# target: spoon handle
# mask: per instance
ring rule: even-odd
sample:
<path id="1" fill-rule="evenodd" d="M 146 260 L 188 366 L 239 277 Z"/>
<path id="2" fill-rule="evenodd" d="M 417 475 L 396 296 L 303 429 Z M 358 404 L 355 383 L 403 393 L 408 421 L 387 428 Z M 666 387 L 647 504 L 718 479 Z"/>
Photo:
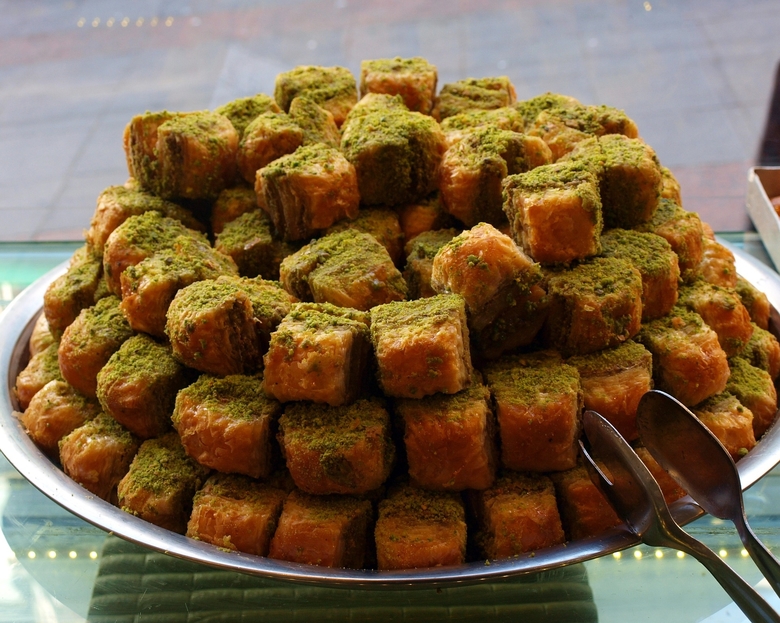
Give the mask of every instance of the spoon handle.
<path id="1" fill-rule="evenodd" d="M 780 596 L 780 563 L 775 557 L 755 535 L 747 522 L 743 511 L 734 520 L 735 526 L 746 549 L 755 563 L 775 592 Z"/>
<path id="2" fill-rule="evenodd" d="M 772 608 L 759 594 L 708 547 L 675 525 L 667 527 L 668 544 L 695 557 L 714 577 L 752 623 L 780 622 L 780 617 Z"/>

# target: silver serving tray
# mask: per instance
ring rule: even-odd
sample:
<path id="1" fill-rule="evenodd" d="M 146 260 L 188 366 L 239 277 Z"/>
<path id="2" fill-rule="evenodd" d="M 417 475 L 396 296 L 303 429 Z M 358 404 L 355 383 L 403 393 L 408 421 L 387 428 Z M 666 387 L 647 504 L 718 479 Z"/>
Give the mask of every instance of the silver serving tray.
<path id="1" fill-rule="evenodd" d="M 40 278 L 18 296 L 0 316 L 0 369 L 5 373 L 5 382 L 0 383 L 0 450 L 21 474 L 50 499 L 91 524 L 127 540 L 169 555 L 223 569 L 288 581 L 323 584 L 340 587 L 427 586 L 438 584 L 474 583 L 546 570 L 603 556 L 639 544 L 638 540 L 624 527 L 617 527 L 599 536 L 541 550 L 506 560 L 470 563 L 459 566 L 400 571 L 348 570 L 289 563 L 241 553 L 228 552 L 155 526 L 131 515 L 94 496 L 69 478 L 37 448 L 27 435 L 14 413 L 19 407 L 13 391 L 16 375 L 28 362 L 28 341 L 35 321 L 40 313 L 43 295 L 48 285 L 66 269 L 65 263 Z M 738 273 L 767 294 L 772 307 L 771 329 L 777 334 L 780 325 L 780 275 L 741 250 L 729 247 L 735 254 Z M 780 426 L 773 425 L 754 449 L 738 463 L 743 489 L 749 488 L 780 461 Z M 679 522 L 686 524 L 704 513 L 689 497 L 674 502 L 672 510 Z"/>

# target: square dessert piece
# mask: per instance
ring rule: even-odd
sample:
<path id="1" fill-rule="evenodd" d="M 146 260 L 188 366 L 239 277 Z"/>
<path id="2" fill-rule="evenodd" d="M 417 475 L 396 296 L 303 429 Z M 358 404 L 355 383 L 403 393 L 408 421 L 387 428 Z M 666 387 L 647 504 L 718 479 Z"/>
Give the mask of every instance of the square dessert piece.
<path id="1" fill-rule="evenodd" d="M 179 291 L 168 309 L 166 331 L 175 357 L 189 367 L 216 375 L 250 373 L 258 371 L 270 340 L 270 335 L 290 310 L 296 299 L 288 294 L 278 282 L 256 279 L 223 276 L 215 280 L 199 281 Z"/>
<path id="2" fill-rule="evenodd" d="M 526 100 L 517 101 L 513 106 L 521 115 L 526 128 L 532 125 L 541 111 L 557 108 L 575 108 L 581 106 L 581 103 L 574 97 L 556 93 L 548 92 Z"/>
<path id="3" fill-rule="evenodd" d="M 113 504 L 117 504 L 117 485 L 127 473 L 139 447 L 139 442 L 134 436 L 109 415 L 101 412 L 94 418 L 72 431 L 59 442 L 59 456 L 64 472 L 72 479 L 97 496 Z"/>
<path id="4" fill-rule="evenodd" d="M 243 476 L 232 474 L 213 474 L 194 496 L 192 513 L 188 523 L 186 536 L 223 548 L 266 557 L 287 494 L 283 491 Z"/>
<path id="5" fill-rule="evenodd" d="M 642 279 L 642 320 L 646 321 L 661 317 L 669 313 L 678 300 L 678 284 L 680 272 L 677 256 L 665 239 L 654 234 L 616 228 L 607 231 L 600 237 L 604 256 L 626 259 L 640 272 Z"/>
<path id="6" fill-rule="evenodd" d="M 379 400 L 359 400 L 348 406 L 333 407 L 300 402 L 287 405 L 279 422 L 278 439 L 290 473 L 297 486 L 305 492 L 318 495 L 337 494 L 360 494 L 375 490 L 385 482 L 393 465 L 395 449 L 390 436 L 390 416 Z"/>
<path id="7" fill-rule="evenodd" d="M 227 117 L 207 110 L 174 116 L 158 126 L 155 154 L 158 162 L 156 186 L 151 189 L 162 198 L 180 197 L 190 199 L 215 199 L 223 189 L 232 185 L 236 176 L 236 161 L 239 139 L 238 134 Z"/>
<path id="8" fill-rule="evenodd" d="M 74 321 L 82 309 L 93 306 L 96 301 L 96 297 L 103 275 L 102 256 L 94 252 L 89 246 L 85 245 L 76 251 L 72 257 L 66 273 L 54 280 L 46 289 L 43 299 L 43 310 L 47 320 L 49 328 L 53 335 L 60 337 L 65 328 Z"/>
<path id="9" fill-rule="evenodd" d="M 763 329 L 768 329 L 771 311 L 771 307 L 767 295 L 748 281 L 742 277 L 738 276 L 737 283 L 735 289 L 742 303 L 748 311 L 752 322 L 756 325 Z"/>
<path id="10" fill-rule="evenodd" d="M 701 220 L 697 214 L 685 211 L 678 203 L 666 198 L 661 198 L 651 220 L 636 226 L 636 230 L 651 232 L 663 237 L 670 245 L 677 256 L 682 277 L 684 281 L 689 281 L 695 278 L 700 271 L 700 264 L 703 258 L 703 230 Z"/>
<path id="11" fill-rule="evenodd" d="M 583 399 L 578 370 L 574 367 L 563 363 L 555 353 L 538 353 L 525 356 L 505 357 L 486 366 L 484 371 L 495 402 L 497 419 L 501 441 L 501 461 L 505 468 L 521 471 L 544 472 L 570 469 L 576 464 L 578 453 L 577 441 L 579 437 Z"/>
<path id="12" fill-rule="evenodd" d="M 257 171 L 282 156 L 292 153 L 303 144 L 304 132 L 287 114 L 268 112 L 259 115 L 248 124 L 242 135 L 237 154 L 237 166 L 242 178 L 250 184 L 254 184 Z"/>
<path id="13" fill-rule="evenodd" d="M 728 357 L 738 355 L 746 345 L 752 334 L 753 328 L 749 312 L 742 303 L 740 298 L 734 289 L 714 285 L 702 279 L 698 279 L 682 287 L 679 294 L 679 304 L 700 315 L 706 324 L 717 334 L 720 345 Z"/>
<path id="14" fill-rule="evenodd" d="M 59 342 L 53 342 L 48 346 L 31 357 L 24 369 L 16 376 L 15 393 L 22 410 L 26 410 L 34 397 L 42 388 L 52 381 L 64 381 L 58 359 Z"/>
<path id="15" fill-rule="evenodd" d="M 753 366 L 745 359 L 738 357 L 729 359 L 730 376 L 726 386 L 725 391 L 734 395 L 742 405 L 749 409 L 753 415 L 752 423 L 755 437 L 758 440 L 772 424 L 777 413 L 777 392 L 771 377 L 767 371 Z"/>
<path id="16" fill-rule="evenodd" d="M 268 556 L 274 559 L 328 567 L 358 569 L 365 567 L 373 513 L 371 503 L 367 500 L 361 500 L 348 496 L 313 496 L 296 490 L 289 494 L 285 501 L 276 531 L 271 540 Z"/>
<path id="17" fill-rule="evenodd" d="M 730 374 L 726 355 L 719 343 L 717 334 L 702 321 L 702 317 L 677 305 L 668 316 L 646 323 L 636 338 L 653 354 L 654 379 L 656 388 L 670 393 L 687 406 L 692 406 L 724 390 Z"/>
<path id="18" fill-rule="evenodd" d="M 120 300 L 112 295 L 98 301 L 94 306 L 84 309 L 72 324 L 67 327 L 60 342 L 58 351 L 59 369 L 63 379 L 84 395 L 93 398 L 97 396 L 97 375 L 114 352 L 118 350 L 122 343 L 134 334 L 120 307 Z"/>
<path id="19" fill-rule="evenodd" d="M 120 278 L 122 293 L 121 309 L 134 331 L 147 333 L 159 338 L 165 338 L 166 316 L 169 307 L 178 291 L 193 283 L 208 279 L 215 279 L 222 275 L 236 275 L 238 271 L 232 258 L 215 250 L 206 242 L 187 236 L 181 236 L 174 240 L 170 248 L 161 249 L 137 264 L 126 268 Z"/>
<path id="20" fill-rule="evenodd" d="M 628 440 L 637 439 L 636 413 L 640 397 L 653 388 L 652 377 L 652 354 L 642 345 L 633 341 L 629 341 L 617 347 L 585 355 L 572 357 L 566 362 L 578 369 L 584 400 L 584 408 L 596 411 L 603 416 Z"/>
<path id="21" fill-rule="evenodd" d="M 123 143 L 128 169 L 129 176 L 138 182 L 141 188 L 159 195 L 160 184 L 159 177 L 160 164 L 158 158 L 157 144 L 159 127 L 167 121 L 190 113 L 180 113 L 164 111 L 158 112 L 148 112 L 134 116 L 125 128 L 123 136 Z"/>
<path id="22" fill-rule="evenodd" d="M 458 493 L 429 491 L 408 485 L 400 485 L 390 491 L 387 497 L 379 503 L 375 534 L 378 570 L 408 569 L 455 565 L 465 562 L 467 530 L 463 501 Z"/>
<path id="23" fill-rule="evenodd" d="M 278 279 L 280 262 L 287 256 L 298 250 L 298 245 L 281 241 L 274 236 L 273 226 L 268 215 L 256 208 L 243 214 L 224 225 L 224 229 L 216 235 L 215 250 L 232 258 L 238 269 L 239 274 L 243 277 L 262 277 L 266 279 Z"/>
<path id="24" fill-rule="evenodd" d="M 599 254 L 601 250 L 600 237 L 602 230 L 601 204 L 596 177 L 582 165 L 558 163 L 539 167 L 529 172 L 507 177 L 503 182 L 504 196 L 503 210 L 508 217 L 513 238 L 536 261 L 549 264 L 565 263 Z"/>
<path id="25" fill-rule="evenodd" d="M 661 166 L 662 185 L 661 188 L 661 198 L 664 199 L 670 200 L 680 206 L 682 205 L 681 190 L 681 186 L 678 181 L 669 168 Z"/>
<path id="26" fill-rule="evenodd" d="M 411 111 L 430 114 L 435 99 L 437 80 L 437 71 L 436 67 L 423 58 L 417 57 L 407 59 L 396 57 L 391 59 L 362 60 L 361 64 L 360 83 L 360 92 L 361 98 L 368 93 L 376 93 L 401 96 L 407 108 Z"/>
<path id="27" fill-rule="evenodd" d="M 138 334 L 125 341 L 111 357 L 97 375 L 97 396 L 104 411 L 142 440 L 158 436 L 170 429 L 176 393 L 188 384 L 189 379 L 184 366 L 174 359 L 169 346 L 158 343 L 148 335 Z"/>
<path id="28" fill-rule="evenodd" d="M 566 355 L 585 354 L 616 346 L 636 335 L 639 331 L 642 315 L 642 281 L 640 273 L 628 260 L 609 257 L 598 257 L 571 269 L 550 273 L 546 287 L 550 300 L 548 321 L 545 327 L 545 336 L 549 343 Z"/>
<path id="29" fill-rule="evenodd" d="M 500 475 L 493 486 L 486 490 L 472 493 L 470 497 L 474 510 L 477 526 L 475 540 L 480 551 L 480 556 L 490 560 L 506 558 L 547 547 L 564 543 L 565 537 L 557 505 L 553 483 L 547 476 L 522 474 L 515 472 L 507 471 Z"/>
<path id="30" fill-rule="evenodd" d="M 127 473 L 118 484 L 118 506 L 123 510 L 153 524 L 184 535 L 191 512 L 193 497 L 208 475 L 209 469 L 187 456 L 176 432 L 170 432 L 160 437 L 144 441 L 134 458 Z"/>
<path id="31" fill-rule="evenodd" d="M 748 361 L 751 365 L 768 372 L 773 381 L 777 379 L 780 374 L 780 344 L 773 334 L 753 324 L 753 333 L 745 347 L 738 357 L 743 358 Z"/>
<path id="32" fill-rule="evenodd" d="M 354 77 L 347 68 L 336 66 L 332 67 L 312 66 L 298 66 L 292 70 L 278 74 L 276 78 L 274 94 L 275 100 L 285 112 L 289 111 L 292 101 L 299 96 L 305 96 L 321 107 L 328 111 L 333 115 L 336 125 L 340 127 L 348 114 L 357 101 L 357 85 Z"/>
<path id="33" fill-rule="evenodd" d="M 439 166 L 446 147 L 446 141 L 443 133 L 434 119 L 423 114 L 409 111 L 400 103 L 395 106 L 369 106 L 358 114 L 350 115 L 343 128 L 341 146 L 343 153 L 356 169 L 361 202 L 366 205 L 400 205 L 417 201 L 439 188 Z"/>
<path id="34" fill-rule="evenodd" d="M 692 408 L 693 412 L 699 419 L 720 441 L 732 457 L 736 461 L 749 452 L 755 446 L 756 441 L 753 429 L 753 413 L 739 402 L 735 396 L 727 392 L 723 392 L 710 397 Z"/>
<path id="35" fill-rule="evenodd" d="M 735 264 L 735 257 L 731 250 L 715 240 L 714 234 L 709 226 L 703 223 L 704 235 L 702 241 L 702 259 L 699 265 L 699 273 L 704 280 L 714 285 L 729 288 L 736 288 L 738 277 Z"/>
<path id="36" fill-rule="evenodd" d="M 440 121 L 457 114 L 473 110 L 490 110 L 508 106 L 516 101 L 516 94 L 515 89 L 508 77 L 503 76 L 474 79 L 476 78 L 469 78 L 444 85 L 435 101 L 431 116 Z"/>
<path id="37" fill-rule="evenodd" d="M 494 482 L 497 459 L 494 417 L 489 404 L 490 392 L 483 384 L 481 378 L 475 374 L 471 386 L 453 395 L 439 394 L 418 399 L 400 399 L 395 402 L 395 412 L 403 421 L 404 440 L 411 482 L 424 489 L 459 491 L 466 489 L 486 489 Z"/>
<path id="38" fill-rule="evenodd" d="M 490 126 L 474 129 L 446 151 L 441 161 L 440 186 L 440 195 L 444 209 L 469 227 L 483 221 L 498 226 L 507 221 L 502 209 L 502 181 L 506 176 L 521 173 L 552 162 L 551 151 L 540 138 Z"/>
<path id="39" fill-rule="evenodd" d="M 371 337 L 378 366 L 379 383 L 386 395 L 404 398 L 418 398 L 439 392 L 454 394 L 468 386 L 471 380 L 472 369 L 465 303 L 460 295 L 446 294 L 413 301 L 392 303 L 371 308 Z"/>
<path id="40" fill-rule="evenodd" d="M 240 139 L 247 125 L 259 115 L 265 113 L 282 113 L 281 109 L 273 98 L 264 94 L 257 94 L 253 96 L 239 98 L 231 101 L 215 109 L 215 112 L 228 118 L 231 122 L 239 136 Z"/>
<path id="41" fill-rule="evenodd" d="M 667 471 L 664 470 L 650 453 L 644 446 L 638 446 L 633 449 L 648 469 L 658 484 L 664 496 L 665 502 L 669 505 L 678 499 L 685 496 L 686 492 L 682 488 Z"/>
<path id="42" fill-rule="evenodd" d="M 45 453 L 54 458 L 58 457 L 58 442 L 66 435 L 98 415 L 101 411 L 99 403 L 95 400 L 84 397 L 66 382 L 59 380 L 52 380 L 42 387 L 32 398 L 20 419 L 30 437 Z"/>
<path id="43" fill-rule="evenodd" d="M 407 243 L 423 232 L 440 229 L 451 228 L 455 226 L 454 219 L 441 208 L 438 192 L 416 202 L 396 207 L 399 218 L 400 225 Z"/>
<path id="44" fill-rule="evenodd" d="M 49 329 L 45 314 L 40 313 L 35 322 L 28 342 L 29 354 L 32 357 L 46 349 L 53 343 L 57 341 Z"/>
<path id="45" fill-rule="evenodd" d="M 483 356 L 493 359 L 508 350 L 531 343 L 546 319 L 547 296 L 540 284 L 542 277 L 541 269 L 507 236 L 488 223 L 481 223 L 457 236 L 441 248 L 432 262 L 431 285 L 436 292 L 460 294 L 464 298 L 468 311 L 470 333 Z"/>
<path id="46" fill-rule="evenodd" d="M 265 396 L 261 378 L 239 375 L 232 375 L 221 378 L 202 375 L 195 383 L 179 391 L 175 398 L 175 407 L 172 414 L 172 422 L 188 455 L 201 464 L 224 473 L 244 474 L 256 478 L 267 477 L 271 472 L 273 465 L 273 433 L 277 417 L 281 411 L 281 404 Z"/>
<path id="47" fill-rule="evenodd" d="M 283 239 L 290 241 L 308 239 L 342 218 L 353 218 L 357 215 L 360 201 L 356 169 L 339 151 L 324 144 L 319 143 L 299 148 L 296 152 L 280 158 L 258 170 L 254 179 L 256 194 L 262 197 L 261 206 L 270 216 L 276 230 Z"/>
<path id="48" fill-rule="evenodd" d="M 405 243 L 406 264 L 403 272 L 403 276 L 409 287 L 409 295 L 411 299 L 433 297 L 436 293 L 431 284 L 431 278 L 434 258 L 440 249 L 458 234 L 458 229 L 445 229 L 424 231 Z"/>
<path id="49" fill-rule="evenodd" d="M 316 104 L 313 100 L 305 96 L 298 96 L 292 100 L 289 110 L 289 116 L 303 131 L 303 146 L 318 143 L 323 143 L 330 147 L 338 149 L 340 145 L 341 135 L 332 113 Z"/>
<path id="50" fill-rule="evenodd" d="M 301 300 L 332 304 L 366 311 L 377 305 L 394 301 L 406 300 L 408 288 L 400 272 L 395 266 L 387 250 L 374 236 L 352 229 L 347 229 L 314 240 L 283 260 L 280 266 L 280 279 L 286 290 Z"/>
<path id="51" fill-rule="evenodd" d="M 300 304 L 293 306 L 291 311 L 271 335 L 269 349 L 265 356 L 264 386 L 268 395 L 282 402 L 305 400 L 337 406 L 351 403 L 360 395 L 369 366 L 370 347 L 368 323 L 368 314 L 352 309 L 340 308 L 327 304 L 306 305 Z"/>
<path id="52" fill-rule="evenodd" d="M 188 228 L 204 232 L 204 227 L 193 215 L 191 211 L 176 204 L 134 187 L 129 183 L 125 186 L 112 186 L 104 190 L 97 199 L 97 206 L 90 223 L 90 227 L 85 236 L 88 243 L 96 254 L 102 255 L 106 241 L 112 232 L 129 218 L 150 211 L 154 211 L 179 221 Z"/>
<path id="53" fill-rule="evenodd" d="M 343 219 L 333 225 L 326 230 L 325 235 L 351 229 L 372 235 L 380 244 L 385 247 L 394 264 L 398 265 L 402 259 L 404 244 L 404 237 L 397 212 L 389 208 L 377 207 L 373 207 L 360 210 L 354 219 Z"/>
<path id="54" fill-rule="evenodd" d="M 228 223 L 248 212 L 258 211 L 257 196 L 253 188 L 248 188 L 241 186 L 223 190 L 212 206 L 210 220 L 211 228 L 215 237 L 219 235 Z"/>
<path id="55" fill-rule="evenodd" d="M 574 541 L 598 535 L 613 527 L 622 524 L 621 520 L 614 511 L 601 491 L 592 482 L 584 465 L 579 464 L 568 470 L 549 475 L 553 481 L 563 523 L 568 539 Z M 604 469 L 603 465 L 599 466 Z"/>
<path id="56" fill-rule="evenodd" d="M 448 117 L 440 123 L 450 148 L 467 136 L 472 130 L 479 128 L 492 127 L 496 129 L 518 132 L 523 132 L 525 125 L 522 116 L 518 110 L 511 106 L 490 110 L 472 110 Z"/>

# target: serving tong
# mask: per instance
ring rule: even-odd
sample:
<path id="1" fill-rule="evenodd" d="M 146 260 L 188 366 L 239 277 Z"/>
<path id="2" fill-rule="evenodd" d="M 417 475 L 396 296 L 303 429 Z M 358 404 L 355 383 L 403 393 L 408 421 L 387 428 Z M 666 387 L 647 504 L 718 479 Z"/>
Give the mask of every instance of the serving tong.
<path id="1" fill-rule="evenodd" d="M 672 517 L 659 486 L 645 465 L 622 436 L 604 417 L 592 410 L 587 410 L 583 415 L 583 427 L 591 449 L 587 449 L 581 439 L 580 448 L 591 479 L 601 490 L 632 532 L 646 544 L 657 547 L 670 547 L 684 552 L 696 558 L 715 578 L 737 605 L 752 622 L 780 622 L 780 617 L 759 594 L 708 547 L 685 532 Z M 595 458 L 599 460 L 603 468 L 597 464 Z"/>

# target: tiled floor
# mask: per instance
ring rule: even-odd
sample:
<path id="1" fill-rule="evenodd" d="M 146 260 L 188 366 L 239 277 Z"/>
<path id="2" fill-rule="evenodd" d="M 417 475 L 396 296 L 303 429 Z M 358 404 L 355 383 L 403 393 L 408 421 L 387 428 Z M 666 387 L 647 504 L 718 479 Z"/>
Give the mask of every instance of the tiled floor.
<path id="1" fill-rule="evenodd" d="M 586 103 L 604 103 L 625 109 L 638 123 L 642 136 L 681 180 L 685 207 L 699 212 L 718 231 L 748 228 L 744 202 L 747 169 L 755 163 L 770 101 L 776 65 L 780 59 L 780 4 L 775 0 L 647 0 L 451 0 L 306 0 L 224 1 L 149 0 L 130 3 L 113 0 L 85 0 L 78 2 L 0 0 L 0 240 L 79 238 L 89 220 L 97 194 L 106 186 L 123 182 L 127 175 L 121 144 L 122 128 L 134 113 L 165 108 L 184 110 L 214 107 L 241 95 L 272 91 L 275 74 L 299 64 L 344 65 L 357 74 L 361 58 L 422 55 L 438 66 L 441 83 L 470 76 L 508 74 L 522 99 L 549 90 L 572 94 Z"/>

